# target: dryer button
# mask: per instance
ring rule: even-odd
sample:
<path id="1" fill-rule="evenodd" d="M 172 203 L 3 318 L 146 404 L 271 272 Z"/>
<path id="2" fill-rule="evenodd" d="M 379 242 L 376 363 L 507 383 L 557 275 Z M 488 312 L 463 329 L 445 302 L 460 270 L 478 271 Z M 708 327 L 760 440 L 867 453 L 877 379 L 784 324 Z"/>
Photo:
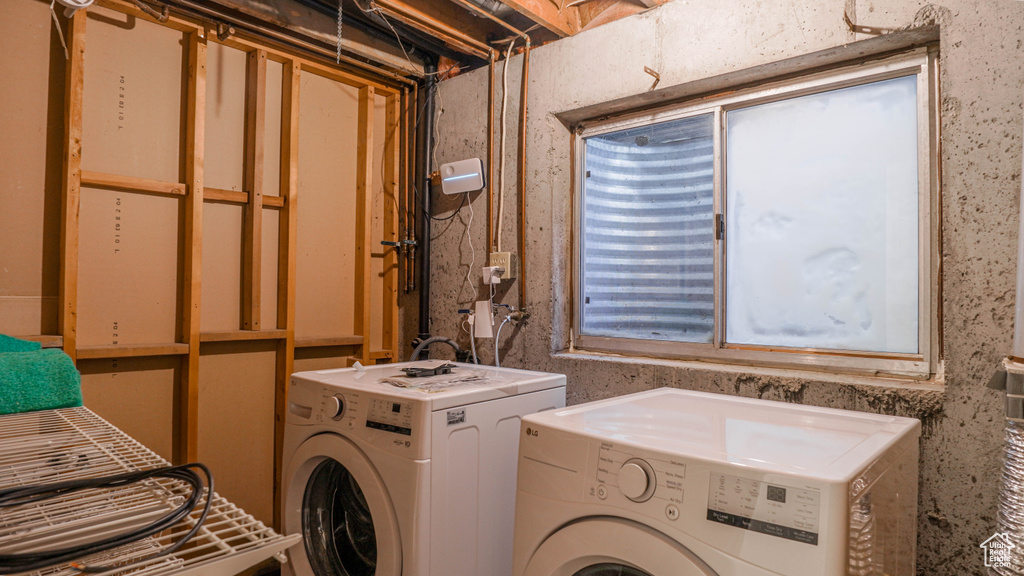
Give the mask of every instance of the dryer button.
<path id="1" fill-rule="evenodd" d="M 669 504 L 665 510 L 666 515 L 669 520 L 674 521 L 678 519 L 680 514 L 679 508 L 673 504 Z"/>
<path id="2" fill-rule="evenodd" d="M 599 499 L 603 500 L 607 498 L 608 494 L 607 488 L 602 484 L 598 486 L 596 493 Z"/>

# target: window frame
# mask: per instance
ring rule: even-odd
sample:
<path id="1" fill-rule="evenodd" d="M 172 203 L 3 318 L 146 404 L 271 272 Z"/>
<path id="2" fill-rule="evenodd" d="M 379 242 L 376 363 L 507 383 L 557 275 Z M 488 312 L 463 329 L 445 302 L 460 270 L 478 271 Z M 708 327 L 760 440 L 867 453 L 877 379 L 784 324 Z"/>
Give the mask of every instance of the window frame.
<path id="1" fill-rule="evenodd" d="M 925 379 L 939 372 L 941 343 L 940 276 L 941 230 L 938 62 L 938 48 L 931 46 L 846 64 L 830 69 L 763 83 L 756 86 L 695 98 L 669 106 L 582 122 L 574 128 L 572 159 L 575 165 L 572 195 L 573 245 L 571 324 L 570 350 L 763 366 L 775 366 L 869 374 L 883 374 Z M 918 354 L 909 354 L 811 348 L 792 348 L 728 343 L 725 338 L 726 284 L 725 252 L 730 232 L 714 239 L 714 330 L 711 344 L 582 335 L 582 260 L 584 252 L 583 217 L 583 192 L 586 170 L 586 138 L 631 128 L 710 113 L 714 115 L 713 209 L 715 219 L 727 220 L 725 164 L 727 147 L 726 120 L 728 111 L 905 76 L 917 76 L 918 176 L 919 225 L 918 230 Z"/>

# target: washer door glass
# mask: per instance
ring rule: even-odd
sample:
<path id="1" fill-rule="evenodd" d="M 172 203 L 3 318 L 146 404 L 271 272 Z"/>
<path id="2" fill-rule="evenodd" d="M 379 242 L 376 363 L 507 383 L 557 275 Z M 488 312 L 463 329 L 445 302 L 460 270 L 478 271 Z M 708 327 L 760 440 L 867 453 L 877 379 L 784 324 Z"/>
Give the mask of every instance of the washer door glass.
<path id="1" fill-rule="evenodd" d="M 592 565 L 576 572 L 573 576 L 650 576 L 647 572 L 620 564 L 606 563 Z"/>
<path id="2" fill-rule="evenodd" d="M 313 472 L 307 485 L 304 497 L 302 528 L 307 556 L 316 576 L 373 576 L 376 570 L 377 548 L 372 517 L 363 493 L 355 479 L 343 465 L 332 459 L 325 459 Z"/>

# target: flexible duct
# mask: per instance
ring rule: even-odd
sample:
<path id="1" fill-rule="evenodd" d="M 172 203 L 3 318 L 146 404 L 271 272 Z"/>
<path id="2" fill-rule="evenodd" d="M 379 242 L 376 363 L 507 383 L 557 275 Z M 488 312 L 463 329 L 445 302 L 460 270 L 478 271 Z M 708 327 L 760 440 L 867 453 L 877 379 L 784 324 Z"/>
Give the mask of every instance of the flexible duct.
<path id="1" fill-rule="evenodd" d="M 429 346 L 435 343 L 443 343 L 447 344 L 453 348 L 457 354 L 464 354 L 464 350 L 454 341 L 448 338 L 439 336 L 435 336 L 426 339 L 419 343 L 419 344 L 410 356 L 409 362 L 418 360 L 421 353 Z"/>

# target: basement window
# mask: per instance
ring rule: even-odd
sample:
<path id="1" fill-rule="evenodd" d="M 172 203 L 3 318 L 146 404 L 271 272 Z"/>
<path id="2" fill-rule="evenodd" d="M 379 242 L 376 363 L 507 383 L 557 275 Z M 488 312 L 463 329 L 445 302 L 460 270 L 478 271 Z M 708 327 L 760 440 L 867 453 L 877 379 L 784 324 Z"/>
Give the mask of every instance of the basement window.
<path id="1" fill-rule="evenodd" d="M 937 363 L 938 204 L 936 167 L 935 54 L 924 50 L 659 110 L 584 125 L 577 132 L 577 205 L 574 348 L 641 355 L 929 377 Z"/>

